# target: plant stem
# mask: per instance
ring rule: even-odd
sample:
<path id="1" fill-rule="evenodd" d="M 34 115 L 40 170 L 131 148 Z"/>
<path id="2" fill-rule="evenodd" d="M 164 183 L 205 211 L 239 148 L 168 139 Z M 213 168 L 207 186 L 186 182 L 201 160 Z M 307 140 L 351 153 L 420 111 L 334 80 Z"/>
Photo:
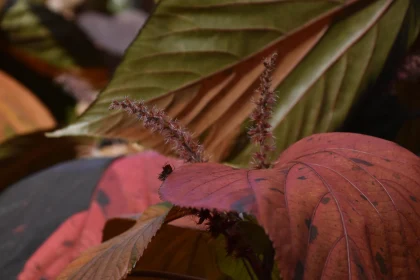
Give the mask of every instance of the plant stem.
<path id="1" fill-rule="evenodd" d="M 272 278 L 265 278 L 265 274 L 260 261 L 254 252 L 250 251 L 249 253 L 245 255 L 245 258 L 251 266 L 254 272 L 258 279 L 263 280 L 268 280 Z"/>
<path id="2" fill-rule="evenodd" d="M 139 277 L 160 278 L 167 279 L 180 280 L 205 280 L 204 278 L 191 276 L 161 271 L 144 270 L 140 270 L 138 271 L 134 271 L 129 275 L 132 277 Z"/>

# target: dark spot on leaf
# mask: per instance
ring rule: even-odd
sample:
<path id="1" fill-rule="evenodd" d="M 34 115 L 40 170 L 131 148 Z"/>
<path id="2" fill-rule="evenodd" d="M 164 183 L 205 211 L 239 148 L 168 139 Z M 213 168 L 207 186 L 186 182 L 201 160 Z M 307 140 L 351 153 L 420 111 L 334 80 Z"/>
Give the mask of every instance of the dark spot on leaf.
<path id="1" fill-rule="evenodd" d="M 393 173 L 393 177 L 399 180 L 400 179 L 400 175 L 397 173 Z"/>
<path id="2" fill-rule="evenodd" d="M 302 180 L 306 180 L 307 178 L 305 176 L 301 176 L 296 179 Z"/>
<path id="3" fill-rule="evenodd" d="M 21 225 L 20 225 L 16 227 L 13 229 L 13 233 L 20 233 L 24 231 L 26 227 L 27 226 L 23 224 Z"/>
<path id="4" fill-rule="evenodd" d="M 304 275 L 304 266 L 302 262 L 300 261 L 298 261 L 297 265 L 296 263 L 294 278 L 292 279 L 297 280 L 302 280 Z"/>
<path id="5" fill-rule="evenodd" d="M 390 160 L 386 158 L 384 158 L 385 161 L 390 162 Z"/>
<path id="6" fill-rule="evenodd" d="M 265 181 L 268 179 L 264 178 L 257 178 L 256 177 L 255 182 Z"/>
<path id="7" fill-rule="evenodd" d="M 62 245 L 65 247 L 72 247 L 74 246 L 74 242 L 70 240 L 66 240 L 62 242 Z"/>
<path id="8" fill-rule="evenodd" d="M 361 193 L 360 197 L 365 200 L 367 200 L 366 196 L 362 194 Z"/>
<path id="9" fill-rule="evenodd" d="M 302 168 L 298 168 L 299 171 L 305 169 L 305 167 L 300 167 Z"/>
<path id="10" fill-rule="evenodd" d="M 371 203 L 375 206 L 378 206 L 378 202 L 374 201 Z"/>
<path id="11" fill-rule="evenodd" d="M 99 189 L 99 190 L 96 196 L 96 201 L 103 207 L 109 205 L 110 201 L 109 197 L 108 196 L 103 190 Z"/>
<path id="12" fill-rule="evenodd" d="M 352 223 L 352 219 L 350 218 L 349 217 L 349 222 Z"/>
<path id="13" fill-rule="evenodd" d="M 383 248 L 381 246 L 380 250 L 383 252 L 384 252 Z"/>
<path id="14" fill-rule="evenodd" d="M 250 194 L 246 196 L 235 202 L 231 205 L 232 210 L 239 212 L 246 212 L 245 207 L 247 205 L 255 203 L 255 196 L 252 194 Z"/>
<path id="15" fill-rule="evenodd" d="M 312 225 L 310 229 L 310 241 L 309 239 L 310 243 L 311 243 L 316 240 L 318 234 L 318 230 L 316 226 Z"/>
<path id="16" fill-rule="evenodd" d="M 321 203 L 326 204 L 330 201 L 330 198 L 328 197 L 324 197 L 323 199 L 322 197 Z"/>
<path id="17" fill-rule="evenodd" d="M 354 171 L 359 170 L 362 170 L 359 166 L 355 165 L 352 167 L 353 172 Z"/>
<path id="18" fill-rule="evenodd" d="M 41 266 L 38 264 L 35 265 L 36 270 L 41 271 Z"/>
<path id="19" fill-rule="evenodd" d="M 380 270 L 383 275 L 386 275 L 388 272 L 387 268 L 385 264 L 385 261 L 382 255 L 378 252 L 377 251 L 375 258 L 375 259 L 379 266 Z"/>
<path id="20" fill-rule="evenodd" d="M 411 195 L 409 196 L 412 201 L 417 202 L 417 198 Z"/>
<path id="21" fill-rule="evenodd" d="M 44 276 L 42 276 L 42 277 L 38 279 L 40 280 L 48 280 L 48 278 Z"/>
<path id="22" fill-rule="evenodd" d="M 307 139 L 307 143 L 308 142 L 313 140 L 313 137 L 311 137 Z"/>
<path id="23" fill-rule="evenodd" d="M 305 223 L 308 229 L 310 228 L 311 223 L 311 219 L 305 219 Z"/>
<path id="24" fill-rule="evenodd" d="M 373 164 L 364 160 L 357 158 L 351 158 L 349 159 L 356 163 L 362 164 L 368 166 L 373 166 Z"/>
<path id="25" fill-rule="evenodd" d="M 361 264 L 357 263 L 356 264 L 358 270 L 359 276 L 363 275 L 364 274 L 364 270 Z"/>
<path id="26" fill-rule="evenodd" d="M 284 192 L 276 188 L 270 188 L 270 190 L 277 192 L 279 192 L 283 194 L 284 194 Z"/>

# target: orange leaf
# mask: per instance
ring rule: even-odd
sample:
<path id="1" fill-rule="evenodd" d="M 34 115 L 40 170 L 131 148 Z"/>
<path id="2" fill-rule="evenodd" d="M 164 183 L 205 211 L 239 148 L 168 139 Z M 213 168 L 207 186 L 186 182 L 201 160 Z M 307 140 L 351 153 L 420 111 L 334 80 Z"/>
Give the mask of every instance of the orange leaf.
<path id="1" fill-rule="evenodd" d="M 11 77 L 0 70 L 0 141 L 4 140 L 5 138 L 14 134 L 22 134 L 37 131 L 35 130 L 52 129 L 56 124 L 50 113 L 32 93 Z"/>
<path id="2" fill-rule="evenodd" d="M 420 159 L 410 152 L 391 142 L 363 135 L 344 133 L 315 134 L 298 142 L 283 153 L 273 169 L 261 170 L 251 170 L 237 169 L 219 164 L 207 163 L 186 165 L 176 169 L 161 186 L 161 198 L 181 206 L 243 212 L 254 214 L 274 243 L 278 266 L 284 279 L 376 279 L 415 279 L 419 272 L 420 248 L 418 240 L 420 233 L 419 215 L 420 211 Z"/>

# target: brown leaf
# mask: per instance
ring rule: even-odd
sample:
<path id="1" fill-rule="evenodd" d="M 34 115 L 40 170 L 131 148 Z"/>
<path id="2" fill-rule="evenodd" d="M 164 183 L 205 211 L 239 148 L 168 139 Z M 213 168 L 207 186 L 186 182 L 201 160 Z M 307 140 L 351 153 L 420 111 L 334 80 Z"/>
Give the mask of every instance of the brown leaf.
<path id="1" fill-rule="evenodd" d="M 168 225 L 164 225 L 145 251 L 143 256 L 134 269 L 133 274 L 137 271 L 160 271 L 191 276 L 200 277 L 207 279 L 218 279 L 220 272 L 217 266 L 215 252 L 212 247 L 210 235 L 204 231 L 199 231 L 191 229 L 186 229 Z M 135 279 L 134 277 L 129 279 Z"/>
<path id="2" fill-rule="evenodd" d="M 419 215 L 420 211 L 420 159 L 410 152 L 391 142 L 367 136 L 347 133 L 315 134 L 298 142 L 283 153 L 273 169 L 263 170 L 253 170 L 237 169 L 219 164 L 207 163 L 186 165 L 174 170 L 161 187 L 162 198 L 180 206 L 242 212 L 247 212 L 255 215 L 272 240 L 276 253 L 276 259 L 282 276 L 286 279 L 377 279 L 415 279 L 419 273 L 420 247 L 418 240 L 420 233 Z"/>
<path id="3" fill-rule="evenodd" d="M 95 139 L 84 137 L 66 137 L 59 139 L 49 138 L 45 137 L 45 131 L 38 131 L 28 134 L 20 135 L 7 140 L 0 145 L 0 170 L 8 170 L 8 172 L 0 172 L 0 191 L 6 187 L 29 175 L 41 170 L 52 166 L 61 162 L 77 158 L 92 156 L 92 150 L 94 150 Z"/>
<path id="4" fill-rule="evenodd" d="M 117 279 L 124 279 L 136 264 L 138 260 L 142 255 L 148 244 L 152 238 L 160 228 L 166 216 L 171 208 L 171 205 L 167 203 L 162 203 L 150 207 L 143 213 L 132 228 L 120 235 L 96 247 L 87 250 L 77 259 L 68 266 L 60 275 L 57 279 L 76 279 L 78 280 L 87 279 L 91 280 L 108 278 Z"/>

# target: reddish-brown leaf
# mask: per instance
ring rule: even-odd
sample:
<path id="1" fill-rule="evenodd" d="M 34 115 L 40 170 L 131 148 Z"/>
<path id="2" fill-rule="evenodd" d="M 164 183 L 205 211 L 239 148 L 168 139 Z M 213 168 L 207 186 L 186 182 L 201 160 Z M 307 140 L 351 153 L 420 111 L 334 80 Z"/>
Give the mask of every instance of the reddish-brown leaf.
<path id="1" fill-rule="evenodd" d="M 168 203 L 162 203 L 150 207 L 143 213 L 132 228 L 120 235 L 103 243 L 99 246 L 91 248 L 83 252 L 81 256 L 70 264 L 56 279 L 72 279 L 76 280 L 89 279 L 124 279 L 127 275 L 132 270 L 139 259 L 142 255 L 148 244 L 153 237 L 160 228 L 172 206 Z"/>
<path id="2" fill-rule="evenodd" d="M 316 134 L 299 141 L 283 153 L 272 170 L 239 170 L 224 165 L 207 163 L 182 166 L 173 172 L 161 187 L 161 197 L 177 205 L 228 211 L 248 212 L 255 215 L 272 240 L 276 251 L 276 259 L 281 272 L 285 279 L 415 279 L 420 272 L 420 247 L 419 243 L 420 229 L 420 159 L 405 149 L 391 142 L 363 135 L 344 133 Z"/>

